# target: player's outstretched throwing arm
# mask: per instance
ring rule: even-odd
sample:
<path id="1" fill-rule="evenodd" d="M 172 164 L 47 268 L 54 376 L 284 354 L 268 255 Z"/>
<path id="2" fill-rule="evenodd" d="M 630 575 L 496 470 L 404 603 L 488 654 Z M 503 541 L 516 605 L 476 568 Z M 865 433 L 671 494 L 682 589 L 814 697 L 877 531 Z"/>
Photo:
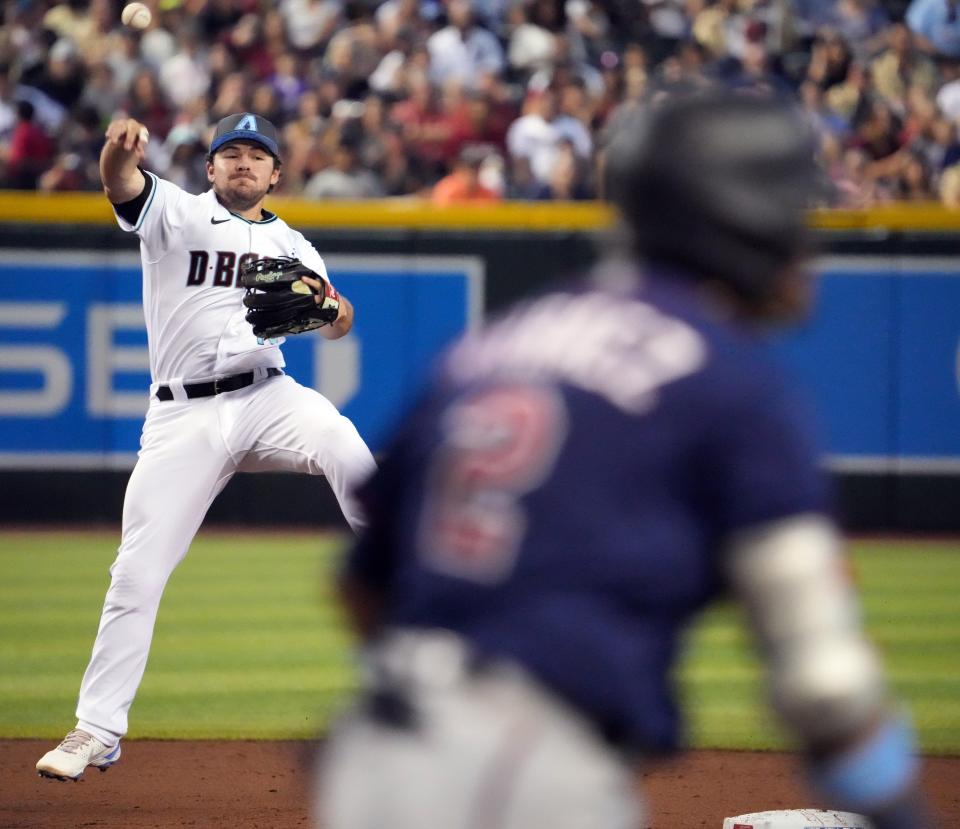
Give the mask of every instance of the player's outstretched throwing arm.
<path id="1" fill-rule="evenodd" d="M 133 200 L 143 192 L 146 181 L 138 166 L 143 160 L 149 135 L 147 128 L 137 120 L 130 118 L 123 118 L 111 122 L 106 131 L 106 140 L 100 158 L 100 173 L 105 192 L 111 204 L 119 204 Z"/>

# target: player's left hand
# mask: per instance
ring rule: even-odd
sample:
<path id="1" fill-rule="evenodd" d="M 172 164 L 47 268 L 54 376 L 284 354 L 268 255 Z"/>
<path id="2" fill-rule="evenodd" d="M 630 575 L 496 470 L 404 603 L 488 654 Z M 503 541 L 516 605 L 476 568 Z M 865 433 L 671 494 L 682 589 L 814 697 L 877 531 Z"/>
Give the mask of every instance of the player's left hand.
<path id="1" fill-rule="evenodd" d="M 307 276 L 302 276 L 301 281 L 313 288 L 315 303 L 319 306 L 323 307 L 324 303 L 329 301 L 332 295 L 338 299 L 338 318 L 330 322 L 335 323 L 343 314 L 345 310 L 345 306 L 340 300 L 340 298 L 335 288 L 328 282 L 319 277 L 315 278 Z"/>
<path id="2" fill-rule="evenodd" d="M 335 323 L 341 314 L 340 296 L 330 283 L 296 259 L 289 257 L 275 257 L 245 262 L 240 271 L 241 284 L 248 289 L 243 301 L 248 310 L 246 317 L 258 337 L 269 338 L 304 332 Z"/>

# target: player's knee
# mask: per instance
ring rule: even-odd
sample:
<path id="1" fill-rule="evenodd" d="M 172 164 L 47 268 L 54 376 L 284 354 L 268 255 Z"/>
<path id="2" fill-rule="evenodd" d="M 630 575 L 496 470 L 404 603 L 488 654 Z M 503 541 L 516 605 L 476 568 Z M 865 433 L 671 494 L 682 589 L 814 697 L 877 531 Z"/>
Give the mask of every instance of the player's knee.
<path id="1" fill-rule="evenodd" d="M 342 474 L 351 480 L 364 479 L 374 471 L 376 464 L 370 451 L 352 422 L 347 418 L 341 415 L 331 422 L 328 435 L 323 444 L 328 456 L 327 463 L 335 465 L 342 470 Z"/>
<path id="2" fill-rule="evenodd" d="M 107 596 L 107 603 L 116 611 L 135 611 L 139 608 L 159 603 L 169 575 L 165 569 L 149 566 L 142 563 L 129 563 L 119 559 L 111 569 L 111 583 Z"/>
<path id="3" fill-rule="evenodd" d="M 844 738 L 858 732 L 876 715 L 883 702 L 884 690 L 880 665 L 872 648 L 860 636 L 849 636 L 811 644 L 774 666 L 772 674 L 772 701 L 779 713 L 798 735 L 812 744 Z"/>

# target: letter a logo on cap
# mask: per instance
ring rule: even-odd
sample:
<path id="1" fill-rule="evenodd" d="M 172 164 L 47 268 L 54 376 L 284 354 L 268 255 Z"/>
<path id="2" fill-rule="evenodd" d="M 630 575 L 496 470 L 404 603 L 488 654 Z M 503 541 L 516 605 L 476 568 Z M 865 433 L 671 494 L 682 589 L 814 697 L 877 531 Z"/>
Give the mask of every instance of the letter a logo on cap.
<path id="1" fill-rule="evenodd" d="M 247 113 L 237 124 L 235 129 L 240 130 L 248 130 L 256 132 L 259 131 L 255 115 Z"/>

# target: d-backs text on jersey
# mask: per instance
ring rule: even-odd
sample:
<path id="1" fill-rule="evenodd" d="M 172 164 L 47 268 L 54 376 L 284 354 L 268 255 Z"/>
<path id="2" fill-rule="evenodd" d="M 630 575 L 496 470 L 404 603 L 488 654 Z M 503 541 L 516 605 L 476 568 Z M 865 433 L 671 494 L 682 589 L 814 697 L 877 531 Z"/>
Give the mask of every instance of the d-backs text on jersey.
<path id="1" fill-rule="evenodd" d="M 212 275 L 210 285 L 218 287 L 241 287 L 239 273 L 243 264 L 248 261 L 259 259 L 260 255 L 253 252 L 245 253 L 239 256 L 233 251 L 219 251 L 211 252 L 203 250 L 190 250 L 189 254 L 190 258 L 186 286 L 201 286 L 206 284 L 208 273 Z M 210 264 L 213 256 L 214 262 Z"/>

